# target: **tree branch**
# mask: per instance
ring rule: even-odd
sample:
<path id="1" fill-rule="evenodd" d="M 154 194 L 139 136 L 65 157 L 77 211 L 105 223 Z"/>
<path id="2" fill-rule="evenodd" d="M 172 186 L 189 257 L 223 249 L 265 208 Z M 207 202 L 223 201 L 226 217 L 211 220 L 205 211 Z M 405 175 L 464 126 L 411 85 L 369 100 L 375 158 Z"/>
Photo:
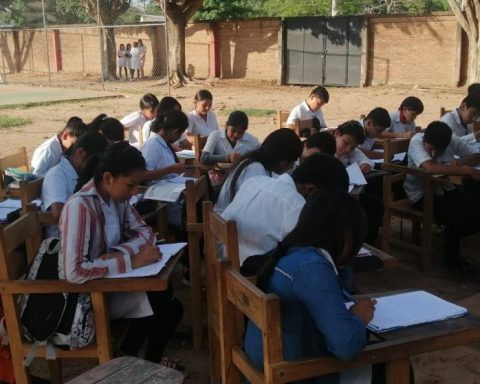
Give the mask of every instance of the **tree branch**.
<path id="1" fill-rule="evenodd" d="M 469 26 L 468 22 L 459 5 L 456 0 L 448 0 L 449 5 L 456 17 L 458 21 L 467 34 L 471 32 Z"/>
<path id="2" fill-rule="evenodd" d="M 472 9 L 472 5 L 470 1 L 467 1 L 465 5 L 465 11 L 472 36 L 474 41 L 477 42 L 478 36 L 478 32 L 477 25 L 474 14 Z"/>

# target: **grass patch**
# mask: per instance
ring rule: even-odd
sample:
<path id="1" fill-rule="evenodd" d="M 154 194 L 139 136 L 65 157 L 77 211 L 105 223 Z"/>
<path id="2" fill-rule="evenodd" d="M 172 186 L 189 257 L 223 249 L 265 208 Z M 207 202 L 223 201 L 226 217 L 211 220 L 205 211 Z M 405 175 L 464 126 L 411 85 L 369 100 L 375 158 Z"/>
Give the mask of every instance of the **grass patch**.
<path id="1" fill-rule="evenodd" d="M 0 129 L 6 129 L 14 127 L 17 127 L 29 124 L 32 122 L 30 121 L 32 120 L 18 117 L 12 117 L 5 115 L 0 115 Z"/>
<path id="2" fill-rule="evenodd" d="M 243 108 L 245 109 L 240 109 L 244 112 L 250 117 L 268 117 L 273 116 L 277 114 L 277 111 L 272 109 L 268 109 L 248 108 Z M 219 111 L 218 114 L 225 115 L 229 115 L 229 114 L 238 109 L 224 109 L 226 110 Z"/>

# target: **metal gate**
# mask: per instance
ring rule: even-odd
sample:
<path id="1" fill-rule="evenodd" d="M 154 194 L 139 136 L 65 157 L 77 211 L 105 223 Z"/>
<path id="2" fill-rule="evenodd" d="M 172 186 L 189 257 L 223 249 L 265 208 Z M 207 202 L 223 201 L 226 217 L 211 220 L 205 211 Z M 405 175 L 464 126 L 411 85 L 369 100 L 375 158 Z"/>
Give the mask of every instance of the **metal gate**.
<path id="1" fill-rule="evenodd" d="M 289 18 L 284 20 L 285 41 L 284 48 L 284 81 L 288 84 L 314 84 L 348 86 L 359 86 L 361 79 L 361 70 L 362 30 L 364 26 L 364 16 L 341 16 L 332 18 L 326 17 L 313 17 Z"/>

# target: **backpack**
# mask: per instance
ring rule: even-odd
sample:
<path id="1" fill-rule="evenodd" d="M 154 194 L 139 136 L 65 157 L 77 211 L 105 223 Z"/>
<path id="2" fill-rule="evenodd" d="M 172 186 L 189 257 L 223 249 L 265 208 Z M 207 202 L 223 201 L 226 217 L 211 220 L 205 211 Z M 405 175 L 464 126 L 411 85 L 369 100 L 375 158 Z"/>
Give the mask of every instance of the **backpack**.
<path id="1" fill-rule="evenodd" d="M 26 339 L 34 343 L 24 364 L 28 365 L 34 357 L 37 346 L 47 346 L 47 358 L 55 359 L 53 345 L 66 350 L 72 350 L 84 347 L 92 343 L 95 336 L 91 301 L 89 295 L 84 293 L 51 293 L 47 294 L 28 294 L 20 295 L 18 301 L 23 333 Z M 62 259 L 59 255 L 61 241 L 57 238 L 50 238 L 43 241 L 37 254 L 28 269 L 25 278 L 27 280 L 65 280 Z"/>

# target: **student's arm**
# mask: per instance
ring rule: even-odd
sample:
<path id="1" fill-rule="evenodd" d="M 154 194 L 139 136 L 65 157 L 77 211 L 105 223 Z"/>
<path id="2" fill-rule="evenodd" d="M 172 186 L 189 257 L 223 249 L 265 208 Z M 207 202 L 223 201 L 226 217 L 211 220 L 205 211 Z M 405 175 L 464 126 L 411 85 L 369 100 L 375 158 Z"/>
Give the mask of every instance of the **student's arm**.
<path id="1" fill-rule="evenodd" d="M 146 182 L 162 178 L 170 174 L 175 173 L 180 174 L 186 171 L 185 170 L 191 168 L 183 163 L 177 163 L 170 166 L 158 169 L 144 171 L 142 180 Z"/>
<path id="2" fill-rule="evenodd" d="M 64 206 L 64 203 L 59 203 L 57 202 L 50 205 L 50 211 L 52 218 L 54 224 L 58 223 L 61 215 L 62 210 Z"/>
<path id="3" fill-rule="evenodd" d="M 466 165 L 444 164 L 438 164 L 432 160 L 428 160 L 424 162 L 419 166 L 428 174 L 433 175 L 451 175 L 466 176 L 470 176 L 477 180 L 480 179 L 480 171 L 470 166 Z"/>
<path id="4" fill-rule="evenodd" d="M 359 148 L 355 148 L 348 158 L 348 162 L 351 164 L 354 163 L 354 162 L 358 164 L 361 170 L 364 174 L 368 173 L 374 169 L 374 165 L 373 161 L 368 158 Z"/>
<path id="5" fill-rule="evenodd" d="M 285 123 L 287 128 L 294 129 L 295 127 L 295 123 L 297 120 L 301 120 L 300 112 L 299 111 L 299 107 L 297 106 L 291 111 Z"/>
<path id="6" fill-rule="evenodd" d="M 60 218 L 64 205 L 70 197 L 67 185 L 67 181 L 61 177 L 61 175 L 54 171 L 58 168 L 54 168 L 52 171 L 47 173 L 42 184 L 42 191 L 41 198 L 44 211 L 50 211 L 54 223 L 57 224 Z"/>
<path id="7" fill-rule="evenodd" d="M 217 155 L 207 152 L 204 150 L 202 153 L 201 160 L 202 164 L 209 165 L 215 164 L 219 162 L 230 162 L 230 156 L 226 154 L 222 155 Z"/>
<path id="8" fill-rule="evenodd" d="M 381 133 L 380 138 L 410 138 L 414 136 L 415 134 L 415 132 L 414 131 L 396 132 L 385 131 Z"/>
<path id="9" fill-rule="evenodd" d="M 218 142 L 218 133 L 216 133 L 221 131 L 212 132 L 208 137 L 205 145 L 202 152 L 201 161 L 203 164 L 208 165 L 214 164 L 220 162 L 229 162 L 230 158 L 228 154 L 222 153 L 224 148 L 219 147 Z"/>

